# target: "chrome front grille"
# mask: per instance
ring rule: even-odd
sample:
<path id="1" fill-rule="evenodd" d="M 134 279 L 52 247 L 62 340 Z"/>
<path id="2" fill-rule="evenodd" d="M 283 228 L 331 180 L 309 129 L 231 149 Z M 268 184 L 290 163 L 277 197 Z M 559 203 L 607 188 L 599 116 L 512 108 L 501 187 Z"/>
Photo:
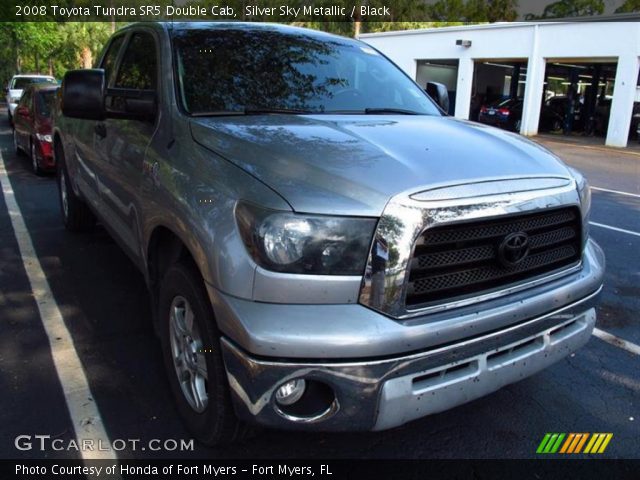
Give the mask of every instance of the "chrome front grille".
<path id="1" fill-rule="evenodd" d="M 581 219 L 579 210 L 573 207 L 539 211 L 533 213 L 436 226 L 425 230 L 416 240 L 412 257 L 409 262 L 409 273 L 405 301 L 407 308 L 419 308 L 434 303 L 477 295 L 534 277 L 558 270 L 579 262 L 581 249 Z M 500 258 L 500 249 L 507 235 L 521 233 L 528 245 L 527 254 L 515 264 L 506 265 Z"/>

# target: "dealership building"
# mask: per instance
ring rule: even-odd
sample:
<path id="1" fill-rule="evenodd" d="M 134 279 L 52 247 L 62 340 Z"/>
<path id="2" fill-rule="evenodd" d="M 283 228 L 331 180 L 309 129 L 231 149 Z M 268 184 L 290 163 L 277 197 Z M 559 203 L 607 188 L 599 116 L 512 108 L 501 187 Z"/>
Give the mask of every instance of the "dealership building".
<path id="1" fill-rule="evenodd" d="M 534 135 L 541 131 L 550 131 L 560 134 L 602 136 L 606 145 L 624 148 L 629 141 L 637 142 L 636 127 L 640 117 L 639 63 L 640 55 L 640 21 L 619 21 L 575 22 L 530 22 L 486 24 L 367 34 L 360 35 L 360 39 L 379 49 L 424 87 L 429 80 L 445 84 L 451 99 L 450 113 L 458 118 L 477 120 L 488 112 L 512 116 L 510 127 L 525 135 Z"/>

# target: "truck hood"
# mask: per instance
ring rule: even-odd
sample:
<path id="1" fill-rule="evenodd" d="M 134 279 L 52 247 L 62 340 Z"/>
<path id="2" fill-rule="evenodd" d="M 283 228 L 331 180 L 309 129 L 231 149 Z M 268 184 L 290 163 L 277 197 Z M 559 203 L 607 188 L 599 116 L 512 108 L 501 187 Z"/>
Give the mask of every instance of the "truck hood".
<path id="1" fill-rule="evenodd" d="M 456 184 L 482 179 L 510 176 L 548 175 L 570 177 L 569 171 L 555 156 L 540 146 L 517 135 L 494 128 L 449 117 L 393 115 L 386 116 L 352 115 L 252 115 L 235 117 L 213 117 L 192 119 L 191 130 L 196 142 L 222 156 L 259 179 L 276 191 L 298 212 L 367 216 L 379 216 L 390 198 L 401 192 L 426 188 L 435 184 Z"/>

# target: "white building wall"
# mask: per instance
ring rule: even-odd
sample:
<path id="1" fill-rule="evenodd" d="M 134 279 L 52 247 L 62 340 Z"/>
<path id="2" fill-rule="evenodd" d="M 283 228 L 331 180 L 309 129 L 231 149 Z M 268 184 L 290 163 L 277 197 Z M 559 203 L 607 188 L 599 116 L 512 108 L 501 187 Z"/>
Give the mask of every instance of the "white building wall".
<path id="1" fill-rule="evenodd" d="M 474 60 L 517 60 L 524 59 L 528 61 L 527 80 L 521 133 L 534 136 L 537 132 L 545 67 L 548 60 L 577 61 L 586 62 L 594 59 L 612 62 L 619 62 L 615 85 L 606 144 L 613 146 L 626 146 L 637 82 L 640 53 L 640 22 L 577 22 L 537 23 L 522 23 L 494 24 L 371 34 L 361 35 L 361 39 L 377 48 L 387 55 L 415 79 L 417 59 L 459 59 L 459 64 L 456 100 L 456 117 L 468 119 L 472 84 Z M 458 39 L 469 40 L 473 43 L 469 48 L 455 45 Z"/>

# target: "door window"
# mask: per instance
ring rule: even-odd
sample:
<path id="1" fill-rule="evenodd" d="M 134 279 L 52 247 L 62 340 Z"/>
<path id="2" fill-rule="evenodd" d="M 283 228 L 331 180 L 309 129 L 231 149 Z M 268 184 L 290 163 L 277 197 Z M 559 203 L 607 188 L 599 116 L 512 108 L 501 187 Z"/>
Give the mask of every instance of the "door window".
<path id="1" fill-rule="evenodd" d="M 155 41 L 151 35 L 143 32 L 134 33 L 128 45 L 116 77 L 114 87 L 117 88 L 141 90 L 155 90 L 157 85 L 157 63 Z"/>
<path id="2" fill-rule="evenodd" d="M 101 68 L 105 70 L 105 80 L 107 85 L 111 85 L 112 77 L 117 59 L 117 57 L 125 37 L 124 35 L 120 35 L 113 40 L 110 44 L 107 52 L 103 58 Z"/>

